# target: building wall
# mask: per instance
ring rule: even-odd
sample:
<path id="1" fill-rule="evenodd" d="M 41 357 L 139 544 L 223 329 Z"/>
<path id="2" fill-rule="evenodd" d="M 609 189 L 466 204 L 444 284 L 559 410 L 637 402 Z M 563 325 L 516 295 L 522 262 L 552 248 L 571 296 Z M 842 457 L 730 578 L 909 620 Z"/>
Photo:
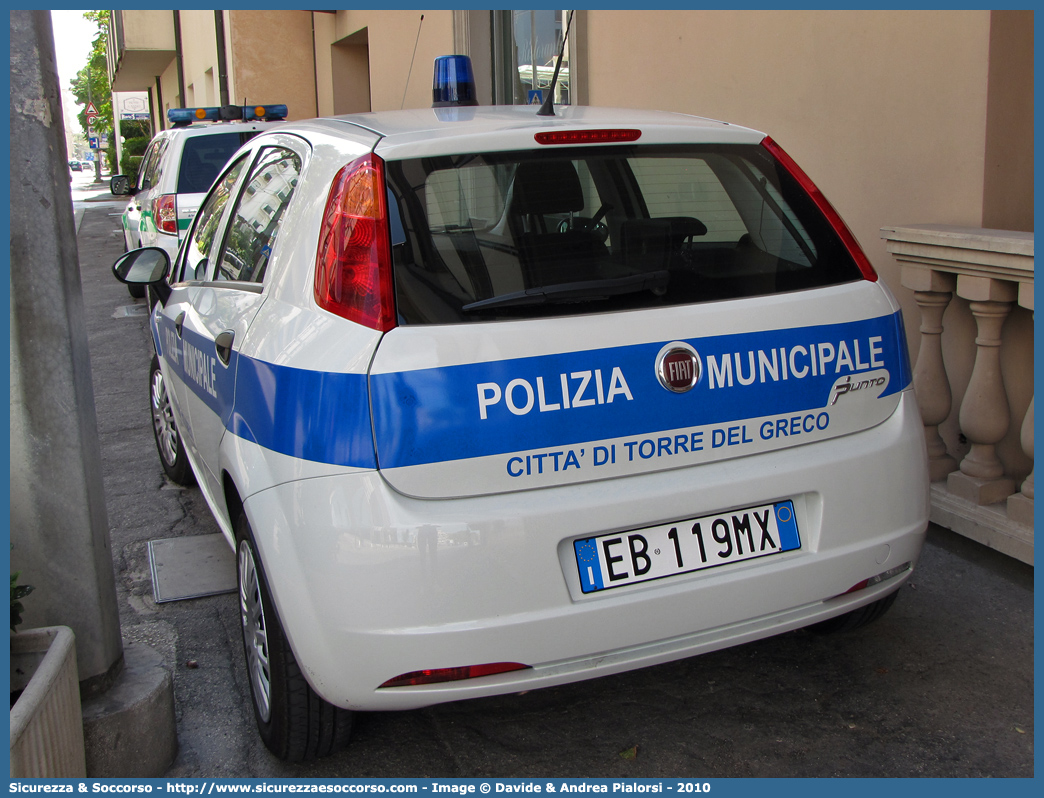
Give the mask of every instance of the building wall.
<path id="1" fill-rule="evenodd" d="M 230 101 L 236 104 L 287 104 L 289 120 L 312 118 L 317 115 L 316 92 L 316 74 L 313 56 L 312 27 L 312 13 L 307 11 L 228 11 L 226 33 L 231 54 L 229 61 Z M 279 42 L 279 48 L 273 53 L 273 42 Z"/>
<path id="2" fill-rule="evenodd" d="M 124 40 L 128 47 L 140 50 L 171 50 L 174 46 L 174 33 L 172 12 L 167 10 L 157 10 L 153 11 L 141 10 L 129 13 L 123 12 L 123 22 Z"/>
<path id="3" fill-rule="evenodd" d="M 991 40 L 989 70 L 989 93 L 986 135 L 986 163 L 983 220 L 984 227 L 1026 231 L 1033 231 L 1034 154 L 1033 150 L 1034 130 L 1032 110 L 1034 102 L 1033 44 L 1033 11 L 992 11 L 991 16 Z"/>
<path id="4" fill-rule="evenodd" d="M 204 106 L 217 104 L 216 66 L 217 54 L 215 43 L 215 24 L 213 11 L 183 10 L 180 12 L 182 57 L 185 91 L 183 106 Z"/>
<path id="5" fill-rule="evenodd" d="M 437 56 L 453 53 L 453 12 L 449 10 L 389 10 L 347 10 L 331 15 L 316 13 L 316 62 L 328 66 L 329 72 L 318 71 L 320 106 L 324 113 L 344 113 L 338 106 L 347 101 L 335 82 L 334 67 L 341 69 L 352 62 L 359 63 L 365 46 L 369 70 L 369 109 L 375 111 L 427 107 L 431 105 L 432 64 Z M 349 102 L 358 104 L 361 95 L 357 86 Z"/>

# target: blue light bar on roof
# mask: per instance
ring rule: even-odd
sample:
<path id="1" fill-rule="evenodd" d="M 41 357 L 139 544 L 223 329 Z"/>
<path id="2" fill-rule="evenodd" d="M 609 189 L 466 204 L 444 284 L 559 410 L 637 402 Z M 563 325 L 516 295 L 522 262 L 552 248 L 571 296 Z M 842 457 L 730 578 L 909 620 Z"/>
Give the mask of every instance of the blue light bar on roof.
<path id="1" fill-rule="evenodd" d="M 173 126 L 177 127 L 184 126 L 201 121 L 226 121 L 233 120 L 256 121 L 276 121 L 284 119 L 288 113 L 286 104 L 274 104 L 272 105 L 251 105 L 241 106 L 229 105 L 216 107 L 177 108 L 168 110 L 168 119 Z"/>

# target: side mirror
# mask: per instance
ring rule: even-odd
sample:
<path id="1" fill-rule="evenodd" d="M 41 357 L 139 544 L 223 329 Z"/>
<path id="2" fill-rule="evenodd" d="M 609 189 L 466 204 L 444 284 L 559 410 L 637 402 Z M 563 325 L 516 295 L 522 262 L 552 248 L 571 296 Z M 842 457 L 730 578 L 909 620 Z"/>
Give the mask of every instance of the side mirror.
<path id="1" fill-rule="evenodd" d="M 134 192 L 131 187 L 131 183 L 129 177 L 125 175 L 113 175 L 110 180 L 110 193 L 115 196 L 123 196 L 132 195 Z"/>
<path id="2" fill-rule="evenodd" d="M 114 276 L 121 282 L 134 285 L 152 285 L 163 281 L 170 268 L 170 262 L 169 257 L 165 250 L 157 247 L 147 247 L 130 251 L 118 259 L 113 266 Z"/>

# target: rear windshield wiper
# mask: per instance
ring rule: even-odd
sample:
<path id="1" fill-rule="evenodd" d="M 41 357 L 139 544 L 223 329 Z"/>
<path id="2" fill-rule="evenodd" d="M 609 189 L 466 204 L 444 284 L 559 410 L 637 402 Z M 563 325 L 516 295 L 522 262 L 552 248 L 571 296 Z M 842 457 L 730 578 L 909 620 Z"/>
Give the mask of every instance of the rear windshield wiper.
<path id="1" fill-rule="evenodd" d="M 533 288 L 501 295 L 467 304 L 461 310 L 467 312 L 493 308 L 532 305 L 556 302 L 585 301 L 604 299 L 609 297 L 646 290 L 658 291 L 666 288 L 669 278 L 668 270 L 658 270 L 651 272 L 616 278 L 571 282 Z"/>

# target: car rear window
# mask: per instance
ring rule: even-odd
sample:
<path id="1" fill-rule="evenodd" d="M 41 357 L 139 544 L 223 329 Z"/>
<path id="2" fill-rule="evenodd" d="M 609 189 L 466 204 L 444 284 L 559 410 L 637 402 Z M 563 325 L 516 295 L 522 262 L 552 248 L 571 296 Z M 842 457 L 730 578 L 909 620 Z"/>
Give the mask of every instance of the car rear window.
<path id="1" fill-rule="evenodd" d="M 185 139 L 177 182 L 177 194 L 202 193 L 207 192 L 217 176 L 240 146 L 251 138 L 257 132 L 229 132 L 219 134 L 189 137 Z"/>
<path id="2" fill-rule="evenodd" d="M 485 153 L 393 161 L 386 163 L 397 308 L 401 324 L 450 323 L 677 305 L 798 290 L 860 279 L 859 268 L 806 192 L 758 145 L 649 145 Z"/>

